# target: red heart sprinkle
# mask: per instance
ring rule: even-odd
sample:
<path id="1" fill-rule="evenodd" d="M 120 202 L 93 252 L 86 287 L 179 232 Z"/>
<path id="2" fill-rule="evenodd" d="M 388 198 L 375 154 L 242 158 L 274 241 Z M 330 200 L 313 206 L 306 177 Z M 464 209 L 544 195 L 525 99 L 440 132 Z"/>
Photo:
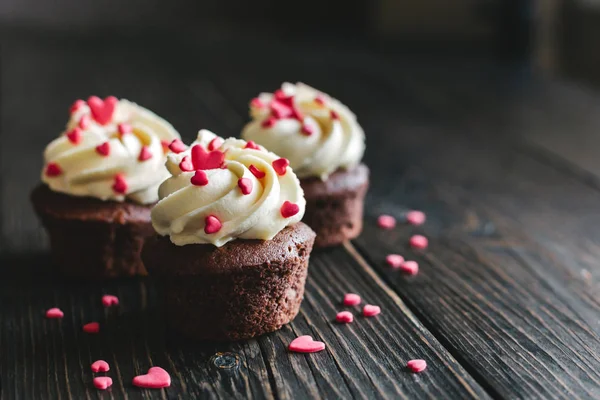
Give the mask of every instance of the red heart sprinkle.
<path id="1" fill-rule="evenodd" d="M 274 98 L 278 101 L 289 107 L 293 107 L 293 102 L 294 96 L 292 95 L 288 95 L 281 89 L 279 89 L 274 92 Z"/>
<path id="2" fill-rule="evenodd" d="M 121 136 L 132 132 L 133 130 L 132 126 L 130 124 L 126 123 L 121 123 L 117 125 L 118 131 Z"/>
<path id="3" fill-rule="evenodd" d="M 415 275 L 418 273 L 419 269 L 418 263 L 415 261 L 404 261 L 406 262 L 402 263 L 400 267 L 401 271 L 410 275 Z"/>
<path id="4" fill-rule="evenodd" d="M 70 142 L 76 145 L 80 143 L 82 138 L 81 129 L 76 127 L 72 130 L 66 134 L 67 137 Z"/>
<path id="5" fill-rule="evenodd" d="M 110 369 L 109 365 L 106 361 L 102 360 L 98 360 L 91 364 L 91 368 L 92 372 L 96 373 L 99 372 L 106 372 Z"/>
<path id="6" fill-rule="evenodd" d="M 194 169 L 193 165 L 189 156 L 184 156 L 181 161 L 179 165 L 179 167 L 182 171 L 186 172 L 193 171 Z"/>
<path id="7" fill-rule="evenodd" d="M 196 170 L 194 176 L 191 177 L 190 181 L 193 185 L 198 186 L 205 186 L 209 183 L 207 175 L 203 170 Z"/>
<path id="8" fill-rule="evenodd" d="M 351 312 L 347 311 L 341 311 L 343 312 L 339 312 L 336 316 L 336 321 L 342 323 L 349 323 L 353 322 L 353 315 Z"/>
<path id="9" fill-rule="evenodd" d="M 277 100 L 273 100 L 270 105 L 270 109 L 272 113 L 272 114 L 276 119 L 280 119 L 287 118 L 291 116 L 292 116 L 293 112 L 292 108 L 285 104 Z"/>
<path id="10" fill-rule="evenodd" d="M 319 94 L 315 97 L 314 102 L 321 106 L 324 106 L 325 104 L 325 100 L 323 96 Z"/>
<path id="11" fill-rule="evenodd" d="M 84 332 L 94 334 L 99 332 L 100 330 L 100 326 L 98 322 L 90 322 L 92 323 L 85 324 L 82 329 L 83 329 Z"/>
<path id="12" fill-rule="evenodd" d="M 86 114 L 82 116 L 78 124 L 78 125 L 81 129 L 85 130 L 89 127 L 91 122 L 90 117 L 88 114 Z"/>
<path id="13" fill-rule="evenodd" d="M 272 162 L 272 165 L 274 169 L 279 176 L 283 176 L 286 172 L 289 165 L 289 160 L 288 160 L 284 158 L 280 158 Z"/>
<path id="14" fill-rule="evenodd" d="M 101 376 L 99 377 L 94 377 L 93 379 L 93 383 L 96 388 L 101 390 L 105 390 L 110 387 L 113 383 L 112 378 L 105 376 Z"/>
<path id="15" fill-rule="evenodd" d="M 274 117 L 270 117 L 266 119 L 261 123 L 262 128 L 263 127 L 266 128 L 270 128 L 274 126 L 277 121 L 278 120 Z"/>
<path id="16" fill-rule="evenodd" d="M 65 316 L 64 315 L 63 311 L 58 308 L 51 308 L 46 311 L 46 318 L 51 318 L 49 319 L 58 318 L 62 318 Z"/>
<path id="17" fill-rule="evenodd" d="M 110 154 L 110 144 L 107 142 L 97 146 L 96 148 L 96 152 L 101 155 L 106 157 L 107 156 Z"/>
<path id="18" fill-rule="evenodd" d="M 71 114 L 76 112 L 77 111 L 87 103 L 83 100 L 79 99 L 72 104 L 69 110 Z"/>
<path id="19" fill-rule="evenodd" d="M 251 173 L 257 178 L 259 179 L 264 178 L 266 174 L 253 165 L 250 165 L 248 168 Z"/>
<path id="20" fill-rule="evenodd" d="M 377 222 L 379 227 L 383 228 L 384 229 L 392 229 L 396 226 L 396 221 L 394 217 L 389 215 L 381 215 L 380 217 L 379 215 Z"/>
<path id="21" fill-rule="evenodd" d="M 301 133 L 307 136 L 311 136 L 314 132 L 314 128 L 311 126 L 305 123 L 302 125 L 301 132 Z"/>
<path id="22" fill-rule="evenodd" d="M 138 159 L 140 161 L 145 161 L 151 158 L 152 158 L 152 154 L 148 147 L 146 146 L 142 146 Z"/>
<path id="23" fill-rule="evenodd" d="M 127 182 L 126 181 L 124 175 L 120 174 L 116 174 L 114 179 L 114 183 L 112 186 L 113 191 L 117 192 L 115 193 L 125 194 L 128 188 Z"/>
<path id="24" fill-rule="evenodd" d="M 206 151 L 203 146 L 199 145 L 194 145 L 191 150 L 192 163 L 195 170 L 207 170 L 220 168 L 223 163 L 225 157 L 225 153 L 218 150 L 214 150 L 209 152 Z"/>
<path id="25" fill-rule="evenodd" d="M 258 98 L 253 98 L 250 103 L 250 106 L 256 108 L 262 108 L 265 106 L 263 102 Z"/>
<path id="26" fill-rule="evenodd" d="M 251 193 L 252 191 L 253 185 L 252 181 L 248 178 L 240 178 L 238 181 L 238 187 L 240 188 L 243 195 L 247 195 Z"/>
<path id="27" fill-rule="evenodd" d="M 350 293 L 346 293 L 344 297 L 343 304 L 347 306 L 353 306 L 357 305 L 361 303 L 361 298 L 358 294 Z"/>
<path id="28" fill-rule="evenodd" d="M 219 138 L 220 137 L 216 137 L 210 141 L 208 145 L 208 150 L 211 151 L 218 149 L 224 143 L 223 139 Z"/>
<path id="29" fill-rule="evenodd" d="M 411 372 L 418 373 L 423 371 L 427 368 L 427 364 L 425 360 L 419 359 L 415 359 L 407 362 L 407 368 L 411 370 Z"/>
<path id="30" fill-rule="evenodd" d="M 118 99 L 112 95 L 108 97 L 103 100 L 96 96 L 91 96 L 88 100 L 88 105 L 90 108 L 92 116 L 100 125 L 105 125 L 112 120 L 113 115 Z"/>
<path id="31" fill-rule="evenodd" d="M 404 262 L 404 258 L 400 255 L 396 254 L 391 254 L 386 256 L 386 263 L 392 267 L 393 268 L 399 268 L 402 264 Z"/>
<path id="32" fill-rule="evenodd" d="M 285 218 L 287 218 L 291 217 L 295 215 L 299 212 L 299 206 L 296 204 L 292 203 L 288 201 L 285 201 L 281 207 L 280 211 L 282 216 Z"/>
<path id="33" fill-rule="evenodd" d="M 294 108 L 292 108 L 292 112 L 290 116 L 292 118 L 297 120 L 301 122 L 303 121 L 303 116 L 298 109 Z"/>
<path id="34" fill-rule="evenodd" d="M 253 141 L 248 141 L 244 148 L 247 149 L 261 150 L 260 149 L 260 147 Z"/>
<path id="35" fill-rule="evenodd" d="M 337 112 L 333 110 L 331 110 L 330 113 L 331 119 L 334 120 L 339 120 L 339 116 Z"/>
<path id="36" fill-rule="evenodd" d="M 163 149 L 163 153 L 165 154 L 168 153 L 169 149 L 170 142 L 165 140 L 161 140 L 161 144 Z"/>
<path id="37" fill-rule="evenodd" d="M 221 221 L 215 216 L 211 215 L 210 215 L 206 217 L 205 221 L 205 225 L 204 232 L 208 234 L 212 234 L 217 232 L 221 229 L 222 225 Z"/>
<path id="38" fill-rule="evenodd" d="M 426 218 L 426 216 L 423 212 L 419 211 L 413 211 L 415 210 L 408 212 L 406 215 L 406 219 L 409 224 L 414 225 L 421 225 L 425 222 Z"/>
<path id="39" fill-rule="evenodd" d="M 61 175 L 63 171 L 62 170 L 58 164 L 52 162 L 47 165 L 45 173 L 48 177 L 55 177 Z"/>
<path id="40" fill-rule="evenodd" d="M 115 306 L 119 305 L 119 300 L 117 296 L 111 295 L 103 295 L 102 298 L 102 303 L 104 307 L 108 307 Z"/>
<path id="41" fill-rule="evenodd" d="M 187 148 L 183 142 L 179 139 L 174 139 L 168 146 L 171 151 L 177 154 L 182 152 L 186 150 Z"/>
<path id="42" fill-rule="evenodd" d="M 381 310 L 379 306 L 367 304 L 363 308 L 363 315 L 366 317 L 371 317 L 380 314 Z"/>
<path id="43" fill-rule="evenodd" d="M 415 235 L 410 238 L 409 243 L 412 248 L 419 249 L 424 249 L 428 247 L 428 239 L 425 237 L 421 235 Z"/>
<path id="44" fill-rule="evenodd" d="M 169 387 L 171 383 L 171 379 L 169 374 L 163 369 L 159 367 L 153 367 L 148 370 L 147 375 L 140 375 L 133 378 L 133 385 L 144 388 L 153 388 L 155 389 L 160 388 Z"/>
<path id="45" fill-rule="evenodd" d="M 308 335 L 304 335 L 306 336 L 301 336 L 293 340 L 288 347 L 290 351 L 304 353 L 311 353 L 321 351 L 325 349 L 325 343 L 318 341 L 314 341 L 312 337 Z"/>

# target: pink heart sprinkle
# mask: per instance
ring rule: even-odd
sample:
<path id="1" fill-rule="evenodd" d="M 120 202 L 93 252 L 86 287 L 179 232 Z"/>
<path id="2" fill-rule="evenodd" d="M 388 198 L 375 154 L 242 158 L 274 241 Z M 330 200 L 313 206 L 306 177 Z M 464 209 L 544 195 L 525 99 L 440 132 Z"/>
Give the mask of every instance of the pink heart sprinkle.
<path id="1" fill-rule="evenodd" d="M 427 368 L 427 364 L 425 360 L 419 359 L 415 359 L 407 362 L 407 367 L 412 371 L 410 372 L 418 373 L 423 371 Z"/>
<path id="2" fill-rule="evenodd" d="M 65 316 L 64 315 L 63 311 L 58 308 L 51 308 L 46 311 L 46 318 L 51 318 L 49 319 L 58 318 L 62 318 Z"/>
<path id="3" fill-rule="evenodd" d="M 55 177 L 61 175 L 63 171 L 57 163 L 49 163 L 46 168 L 45 173 L 48 177 Z"/>
<path id="4" fill-rule="evenodd" d="M 99 372 L 106 372 L 110 369 L 109 365 L 106 361 L 102 360 L 98 360 L 91 364 L 91 368 L 92 372 L 96 373 Z"/>
<path id="5" fill-rule="evenodd" d="M 189 156 L 184 156 L 181 161 L 179 165 L 179 167 L 182 171 L 187 172 L 193 171 L 194 169 L 193 165 Z"/>
<path id="6" fill-rule="evenodd" d="M 311 136 L 314 132 L 314 128 L 311 126 L 305 123 L 302 125 L 301 132 L 301 133 L 307 136 Z"/>
<path id="7" fill-rule="evenodd" d="M 66 134 L 67 137 L 70 142 L 76 145 L 80 143 L 82 139 L 81 129 L 76 127 L 72 130 Z"/>
<path id="8" fill-rule="evenodd" d="M 357 305 L 361 303 L 361 297 L 357 294 L 352 293 L 348 293 L 344 295 L 343 303 L 344 305 L 349 306 L 353 306 Z"/>
<path id="9" fill-rule="evenodd" d="M 277 100 L 273 100 L 270 104 L 270 108 L 273 116 L 278 119 L 289 118 L 292 114 L 292 108 L 286 104 L 282 102 Z"/>
<path id="10" fill-rule="evenodd" d="M 148 147 L 146 146 L 142 146 L 138 159 L 140 161 L 145 161 L 151 158 L 152 158 L 152 154 Z"/>
<path id="11" fill-rule="evenodd" d="M 337 112 L 333 110 L 331 110 L 330 113 L 331 119 L 334 120 L 339 120 L 339 116 Z"/>
<path id="12" fill-rule="evenodd" d="M 83 329 L 84 332 L 94 334 L 99 332 L 100 330 L 100 326 L 98 322 L 91 322 L 89 323 L 84 325 L 82 329 Z"/>
<path id="13" fill-rule="evenodd" d="M 290 351 L 304 353 L 311 353 L 321 351 L 325 349 L 325 343 L 318 341 L 314 341 L 312 337 L 308 335 L 304 335 L 306 336 L 301 336 L 293 340 L 288 347 Z"/>
<path id="14" fill-rule="evenodd" d="M 253 165 L 250 165 L 248 168 L 251 173 L 258 179 L 260 179 L 264 178 L 266 174 Z"/>
<path id="15" fill-rule="evenodd" d="M 418 273 L 419 269 L 418 263 L 415 261 L 404 261 L 406 262 L 402 263 L 400 267 L 401 271 L 410 275 L 415 275 Z"/>
<path id="16" fill-rule="evenodd" d="M 250 106 L 254 108 L 262 108 L 265 106 L 263 102 L 258 98 L 253 98 L 250 103 Z"/>
<path id="17" fill-rule="evenodd" d="M 89 115 L 86 114 L 82 116 L 78 124 L 79 128 L 85 130 L 90 126 L 91 120 Z"/>
<path id="18" fill-rule="evenodd" d="M 272 162 L 272 165 L 274 169 L 279 176 L 283 176 L 286 172 L 289 165 L 290 164 L 288 160 L 284 158 L 280 158 Z"/>
<path id="19" fill-rule="evenodd" d="M 325 105 L 325 100 L 323 96 L 319 94 L 315 97 L 314 102 L 321 106 Z"/>
<path id="20" fill-rule="evenodd" d="M 243 195 L 247 195 L 251 193 L 252 191 L 253 185 L 252 181 L 248 178 L 240 178 L 238 181 L 238 186 L 240 189 Z"/>
<path id="21" fill-rule="evenodd" d="M 122 136 L 126 134 L 131 133 L 133 130 L 131 125 L 127 123 L 121 123 L 117 126 L 119 134 Z"/>
<path id="22" fill-rule="evenodd" d="M 428 246 L 428 239 L 425 237 L 421 235 L 415 235 L 410 238 L 409 243 L 412 248 L 419 249 L 426 249 Z"/>
<path id="23" fill-rule="evenodd" d="M 118 102 L 117 98 L 113 96 L 109 96 L 103 100 L 96 96 L 91 96 L 88 100 L 88 105 L 91 111 L 92 116 L 99 124 L 104 125 L 111 121 L 116 106 Z"/>
<path id="24" fill-rule="evenodd" d="M 112 186 L 113 191 L 120 194 L 125 194 L 128 188 L 128 185 L 124 176 L 124 175 L 120 174 L 116 174 L 114 179 L 114 183 Z"/>
<path id="25" fill-rule="evenodd" d="M 270 128 L 274 126 L 277 121 L 278 120 L 274 117 L 270 117 L 266 119 L 261 123 L 262 128 L 263 127 L 266 128 Z"/>
<path id="26" fill-rule="evenodd" d="M 81 99 L 77 99 L 72 105 L 69 110 L 71 114 L 76 112 L 77 111 L 87 103 L 83 100 Z"/>
<path id="27" fill-rule="evenodd" d="M 109 156 L 110 152 L 110 144 L 107 142 L 97 146 L 96 148 L 96 152 L 101 155 L 107 157 L 105 156 Z"/>
<path id="28" fill-rule="evenodd" d="M 102 303 L 104 307 L 108 307 L 115 306 L 119 305 L 119 299 L 117 296 L 111 295 L 103 295 L 102 298 Z"/>
<path id="29" fill-rule="evenodd" d="M 248 141 L 244 148 L 247 149 L 261 150 L 260 149 L 260 147 L 253 141 Z"/>
<path id="30" fill-rule="evenodd" d="M 220 137 L 216 137 L 210 141 L 208 146 L 208 150 L 211 151 L 218 149 L 224 142 Z"/>
<path id="31" fill-rule="evenodd" d="M 299 212 L 299 206 L 296 204 L 292 203 L 288 201 L 285 201 L 281 207 L 280 211 L 283 218 L 289 218 L 295 215 Z"/>
<path id="32" fill-rule="evenodd" d="M 198 186 L 205 186 L 209 183 L 207 175 L 205 171 L 201 170 L 196 170 L 194 176 L 191 177 L 190 181 L 193 185 Z"/>
<path id="33" fill-rule="evenodd" d="M 366 317 L 371 317 L 380 314 L 381 310 L 379 306 L 367 304 L 367 305 L 364 306 L 363 311 L 363 315 Z"/>
<path id="34" fill-rule="evenodd" d="M 212 234 L 217 232 L 221 229 L 222 225 L 221 221 L 215 216 L 211 215 L 210 215 L 206 217 L 205 221 L 205 225 L 204 232 L 208 234 Z"/>
<path id="35" fill-rule="evenodd" d="M 171 383 L 171 378 L 169 374 L 163 369 L 159 367 L 151 367 L 148 371 L 146 375 L 140 375 L 133 378 L 133 385 L 144 388 L 153 388 L 155 389 L 160 388 L 169 387 Z"/>
<path id="36" fill-rule="evenodd" d="M 377 222 L 379 227 L 385 229 L 393 229 L 396 225 L 396 220 L 393 216 L 387 215 L 381 215 L 380 217 L 379 215 Z"/>
<path id="37" fill-rule="evenodd" d="M 203 146 L 199 145 L 194 145 L 191 150 L 191 154 L 192 162 L 194 169 L 199 170 L 207 170 L 220 168 L 224 161 L 225 157 L 225 153 L 218 150 L 214 150 L 209 152 L 206 151 Z"/>
<path id="38" fill-rule="evenodd" d="M 169 144 L 169 148 L 172 152 L 177 154 L 182 152 L 186 150 L 187 148 L 183 142 L 179 139 L 175 139 Z"/>
<path id="39" fill-rule="evenodd" d="M 353 315 L 351 312 L 347 311 L 341 311 L 343 312 L 339 312 L 336 316 L 336 321 L 342 323 L 349 323 L 353 322 Z"/>
<path id="40" fill-rule="evenodd" d="M 105 390 L 110 387 L 113 383 L 112 378 L 104 376 L 100 376 L 102 377 L 97 377 L 93 378 L 93 383 L 96 388 L 101 390 Z"/>
<path id="41" fill-rule="evenodd" d="M 167 154 L 170 150 L 169 148 L 170 142 L 165 140 L 161 140 L 161 144 L 163 151 L 164 154 Z"/>
<path id="42" fill-rule="evenodd" d="M 404 257 L 400 255 L 396 254 L 391 254 L 386 256 L 386 263 L 395 269 L 400 267 L 404 261 Z"/>
<path id="43" fill-rule="evenodd" d="M 406 220 L 409 224 L 414 225 L 421 225 L 425 222 L 426 218 L 426 216 L 423 212 L 412 210 L 414 211 L 409 211 L 406 215 Z"/>

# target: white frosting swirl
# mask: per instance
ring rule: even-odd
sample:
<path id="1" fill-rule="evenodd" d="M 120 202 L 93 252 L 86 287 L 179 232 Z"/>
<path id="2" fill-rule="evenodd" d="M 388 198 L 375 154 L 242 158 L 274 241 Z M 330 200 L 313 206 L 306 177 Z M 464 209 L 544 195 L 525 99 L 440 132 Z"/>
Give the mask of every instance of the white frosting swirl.
<path id="1" fill-rule="evenodd" d="M 274 168 L 273 162 L 282 159 L 261 147 L 257 149 L 247 148 L 248 144 L 243 140 L 231 138 L 224 141 L 208 130 L 201 130 L 196 141 L 185 152 L 168 155 L 166 165 L 172 176 L 159 187 L 159 201 L 152 211 L 152 222 L 155 229 L 160 235 L 169 235 L 172 242 L 177 245 L 213 243 L 217 248 L 234 239 L 253 239 L 270 240 L 285 227 L 299 222 L 304 217 L 305 201 L 298 179 L 290 167 Z M 204 149 L 215 147 L 209 145 L 215 138 L 219 142 L 214 152 L 224 152 L 224 161 L 221 168 L 192 171 L 182 171 L 180 164 L 191 161 L 193 148 L 200 145 Z M 191 182 L 196 173 L 204 176 L 209 182 L 202 186 L 195 185 Z M 241 178 L 252 189 L 248 192 L 240 186 Z M 259 178 L 251 172 L 255 167 L 265 175 Z M 285 215 L 284 207 L 292 207 L 294 215 Z M 209 226 L 209 217 L 219 228 Z"/>
<path id="2" fill-rule="evenodd" d="M 165 158 L 164 145 L 180 137 L 177 131 L 166 121 L 150 111 L 124 99 L 119 101 L 112 98 L 115 104 L 113 113 L 107 113 L 107 120 L 95 116 L 87 102 L 79 101 L 73 106 L 70 119 L 64 132 L 46 147 L 44 157 L 46 165 L 42 173 L 42 179 L 52 190 L 75 196 L 88 196 L 106 200 L 121 201 L 130 200 L 142 204 L 155 203 L 158 199 L 158 185 L 170 175 L 164 166 Z"/>
<path id="3" fill-rule="evenodd" d="M 365 148 L 365 139 L 363 130 L 356 120 L 356 116 L 344 105 L 337 100 L 311 87 L 301 83 L 294 84 L 284 83 L 280 89 L 274 93 L 262 93 L 250 103 L 250 114 L 253 120 L 245 126 L 241 135 L 244 139 L 253 141 L 264 146 L 269 150 L 290 160 L 290 164 L 299 178 L 315 176 L 325 180 L 331 173 L 340 168 L 348 169 L 358 164 L 362 158 Z M 285 108 L 286 100 L 296 112 L 291 113 Z"/>

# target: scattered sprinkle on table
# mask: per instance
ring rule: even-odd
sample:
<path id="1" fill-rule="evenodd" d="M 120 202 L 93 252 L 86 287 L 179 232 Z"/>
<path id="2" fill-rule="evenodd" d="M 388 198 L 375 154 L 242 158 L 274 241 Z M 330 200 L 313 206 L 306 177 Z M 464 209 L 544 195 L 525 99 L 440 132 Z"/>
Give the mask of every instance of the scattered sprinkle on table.
<path id="1" fill-rule="evenodd" d="M 428 240 L 425 236 L 419 235 L 415 235 L 410 238 L 409 243 L 412 248 L 419 249 L 426 249 L 428 246 Z"/>
<path id="2" fill-rule="evenodd" d="M 113 383 L 112 378 L 104 376 L 100 376 L 102 377 L 96 377 L 93 379 L 93 383 L 96 388 L 101 390 L 105 390 L 110 387 Z"/>
<path id="3" fill-rule="evenodd" d="M 413 211 L 409 211 L 406 215 L 406 220 L 409 224 L 419 226 L 417 225 L 422 225 L 426 220 L 426 216 L 423 212 L 414 210 Z"/>
<path id="4" fill-rule="evenodd" d="M 410 275 L 415 275 L 418 273 L 419 269 L 418 263 L 415 261 L 406 261 L 401 264 L 400 269 L 401 271 Z"/>
<path id="5" fill-rule="evenodd" d="M 396 224 L 396 220 L 393 216 L 384 214 L 384 215 L 379 216 L 377 222 L 379 227 L 383 229 L 392 229 L 394 228 Z"/>
<path id="6" fill-rule="evenodd" d="M 109 365 L 106 361 L 102 360 L 98 360 L 91 364 L 91 370 L 96 373 L 99 372 L 106 372 L 110 369 Z"/>
<path id="7" fill-rule="evenodd" d="M 380 307 L 375 305 L 368 304 L 364 306 L 363 311 L 363 315 L 366 317 L 370 317 L 378 315 L 381 311 Z"/>
<path id="8" fill-rule="evenodd" d="M 404 262 L 404 258 L 400 255 L 396 254 L 390 254 L 386 256 L 386 263 L 390 266 L 395 269 L 400 268 L 403 262 Z"/>
<path id="9" fill-rule="evenodd" d="M 100 326 L 98 322 L 91 322 L 89 323 L 84 325 L 82 329 L 83 329 L 84 332 L 89 333 L 98 333 L 100 330 Z"/>
<path id="10" fill-rule="evenodd" d="M 407 367 L 410 371 L 415 373 L 419 373 L 423 371 L 427 368 L 427 364 L 425 360 L 419 359 L 414 359 L 407 362 Z"/>
<path id="11" fill-rule="evenodd" d="M 117 296 L 111 295 L 103 295 L 102 298 L 102 304 L 106 307 L 116 306 L 119 305 L 119 300 Z"/>
<path id="12" fill-rule="evenodd" d="M 344 297 L 343 304 L 347 306 L 353 306 L 357 305 L 361 303 L 361 298 L 358 294 L 352 293 L 346 293 Z"/>
<path id="13" fill-rule="evenodd" d="M 151 367 L 145 375 L 140 375 L 133 378 L 133 385 L 144 388 L 151 388 L 156 389 L 160 388 L 169 387 L 171 383 L 171 378 L 167 371 L 159 367 Z"/>
<path id="14" fill-rule="evenodd" d="M 289 346 L 289 350 L 294 352 L 307 353 L 319 352 L 325 349 L 325 343 L 319 341 L 315 341 L 312 337 L 308 335 L 304 335 L 297 338 L 292 341 Z"/>
<path id="15" fill-rule="evenodd" d="M 53 319 L 63 318 L 65 316 L 64 315 L 63 311 L 58 308 L 51 308 L 46 311 L 46 318 Z"/>
<path id="16" fill-rule="evenodd" d="M 349 323 L 353 322 L 353 315 L 351 312 L 347 311 L 341 311 L 343 312 L 339 312 L 336 316 L 336 321 L 340 323 Z"/>

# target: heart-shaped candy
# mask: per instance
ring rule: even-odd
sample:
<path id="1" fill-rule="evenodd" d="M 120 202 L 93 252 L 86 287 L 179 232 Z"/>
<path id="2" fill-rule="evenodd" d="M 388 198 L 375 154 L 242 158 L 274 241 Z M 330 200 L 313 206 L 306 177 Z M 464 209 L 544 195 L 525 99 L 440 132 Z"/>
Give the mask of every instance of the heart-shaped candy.
<path id="1" fill-rule="evenodd" d="M 92 372 L 96 373 L 99 372 L 106 372 L 110 369 L 109 365 L 106 361 L 102 360 L 98 360 L 91 364 L 91 368 Z"/>
<path id="2" fill-rule="evenodd" d="M 281 214 L 284 218 L 288 218 L 293 216 L 297 214 L 299 211 L 299 206 L 296 204 L 292 203 L 288 201 L 285 201 L 282 206 L 280 210 Z"/>
<path id="3" fill-rule="evenodd" d="M 198 186 L 204 186 L 208 184 L 209 183 L 207 175 L 203 170 L 197 170 L 190 180 L 193 185 Z"/>
<path id="4" fill-rule="evenodd" d="M 147 375 L 140 375 L 133 378 L 133 385 L 144 388 L 160 388 L 169 387 L 171 383 L 171 379 L 169 374 L 163 369 L 159 367 L 153 367 L 148 370 Z"/>
<path id="5" fill-rule="evenodd" d="M 86 114 L 82 116 L 78 124 L 79 128 L 85 130 L 89 127 L 91 122 L 90 120 L 90 116 Z"/>
<path id="6" fill-rule="evenodd" d="M 261 179 L 265 177 L 266 173 L 260 170 L 255 166 L 254 165 L 250 165 L 248 168 L 251 173 L 258 179 Z"/>
<path id="7" fill-rule="evenodd" d="M 293 340 L 288 347 L 290 351 L 296 352 L 307 353 L 311 353 L 321 351 L 325 349 L 325 343 L 318 341 L 314 341 L 312 337 L 308 335 L 304 335 L 306 336 L 301 336 Z"/>
<path id="8" fill-rule="evenodd" d="M 210 215 L 206 217 L 205 221 L 205 225 L 204 232 L 208 234 L 212 234 L 217 232 L 221 229 L 222 225 L 221 221 L 215 216 L 211 215 Z"/>
<path id="9" fill-rule="evenodd" d="M 133 130 L 131 125 L 127 123 L 121 123 L 117 125 L 119 133 L 121 136 L 132 132 Z"/>
<path id="10" fill-rule="evenodd" d="M 151 158 L 152 158 L 152 154 L 148 147 L 146 146 L 142 146 L 138 159 L 140 161 L 145 161 Z"/>
<path id="11" fill-rule="evenodd" d="M 358 294 L 352 293 L 346 293 L 344 297 L 343 304 L 347 306 L 353 306 L 357 305 L 361 303 L 361 298 Z"/>
<path id="12" fill-rule="evenodd" d="M 63 171 L 57 163 L 49 163 L 46 168 L 45 173 L 48 177 L 55 177 L 61 175 Z"/>
<path id="13" fill-rule="evenodd" d="M 124 176 L 121 174 L 117 174 L 114 179 L 114 183 L 112 186 L 112 188 L 116 193 L 125 194 L 128 188 L 128 186 Z"/>
<path id="14" fill-rule="evenodd" d="M 90 322 L 92 323 L 85 324 L 82 329 L 83 329 L 84 332 L 88 333 L 92 333 L 94 334 L 99 332 L 100 330 L 100 326 L 98 322 Z"/>
<path id="15" fill-rule="evenodd" d="M 118 101 L 117 97 L 111 96 L 108 97 L 103 100 L 96 96 L 91 96 L 88 100 L 88 105 L 91 111 L 92 116 L 100 125 L 105 125 L 111 121 Z"/>
<path id="16" fill-rule="evenodd" d="M 77 127 L 67 133 L 66 135 L 69 141 L 74 144 L 76 145 L 80 143 L 82 138 L 81 130 L 81 129 L 77 128 Z"/>
<path id="17" fill-rule="evenodd" d="M 218 149 L 223 143 L 224 142 L 222 138 L 218 137 L 213 138 L 208 145 L 208 150 L 211 151 Z"/>
<path id="18" fill-rule="evenodd" d="M 107 142 L 97 146 L 96 148 L 96 152 L 101 155 L 107 157 L 105 156 L 109 156 L 110 152 L 110 144 Z"/>
<path id="19" fill-rule="evenodd" d="M 98 389 L 105 390 L 110 387 L 113 383 L 112 378 L 104 376 L 100 376 L 102 377 L 94 377 L 93 382 L 94 386 Z"/>
<path id="20" fill-rule="evenodd" d="M 260 147 L 253 141 L 248 141 L 245 146 L 245 147 L 243 148 L 248 149 L 260 150 Z"/>
<path id="21" fill-rule="evenodd" d="M 71 114 L 76 112 L 77 111 L 86 104 L 84 100 L 78 99 L 72 105 L 69 110 Z"/>
<path id="22" fill-rule="evenodd" d="M 102 304 L 106 307 L 116 306 L 119 305 L 119 300 L 117 296 L 111 295 L 103 295 L 102 298 Z"/>
<path id="23" fill-rule="evenodd" d="M 225 157 L 224 153 L 218 150 L 214 150 L 209 152 L 205 150 L 203 146 L 199 145 L 194 145 L 191 150 L 192 163 L 195 170 L 207 170 L 220 168 L 223 163 Z"/>
<path id="24" fill-rule="evenodd" d="M 46 318 L 63 318 L 64 316 L 64 315 L 63 311 L 58 308 L 51 308 L 46 311 Z"/>
<path id="25" fill-rule="evenodd" d="M 184 156 L 181 161 L 179 165 L 180 169 L 185 172 L 193 171 L 194 169 L 193 165 L 189 156 Z"/>
<path id="26" fill-rule="evenodd" d="M 284 158 L 280 158 L 272 162 L 272 165 L 274 169 L 279 176 L 283 176 L 286 172 L 289 165 L 290 164 L 288 160 Z"/>
<path id="27" fill-rule="evenodd" d="M 174 139 L 168 146 L 171 151 L 177 154 L 182 152 L 186 150 L 187 148 L 183 142 L 179 139 Z"/>
<path id="28" fill-rule="evenodd" d="M 427 365 L 426 361 L 421 359 L 415 359 L 407 362 L 407 368 L 409 368 L 412 372 L 417 373 L 421 372 L 426 369 Z"/>
<path id="29" fill-rule="evenodd" d="M 340 323 L 349 323 L 353 322 L 353 315 L 351 312 L 347 311 L 341 311 L 343 312 L 339 312 L 336 316 L 336 321 Z"/>
<path id="30" fill-rule="evenodd" d="M 243 195 L 247 195 L 251 193 L 252 191 L 253 185 L 252 181 L 248 178 L 240 178 L 238 181 L 238 186 L 240 189 Z"/>
<path id="31" fill-rule="evenodd" d="M 367 305 L 364 306 L 363 311 L 363 315 L 366 317 L 371 317 L 380 314 L 381 310 L 379 306 L 367 304 Z"/>
<path id="32" fill-rule="evenodd" d="M 404 257 L 400 255 L 396 254 L 390 254 L 386 256 L 386 263 L 395 269 L 400 268 L 402 264 L 404 261 Z"/>

